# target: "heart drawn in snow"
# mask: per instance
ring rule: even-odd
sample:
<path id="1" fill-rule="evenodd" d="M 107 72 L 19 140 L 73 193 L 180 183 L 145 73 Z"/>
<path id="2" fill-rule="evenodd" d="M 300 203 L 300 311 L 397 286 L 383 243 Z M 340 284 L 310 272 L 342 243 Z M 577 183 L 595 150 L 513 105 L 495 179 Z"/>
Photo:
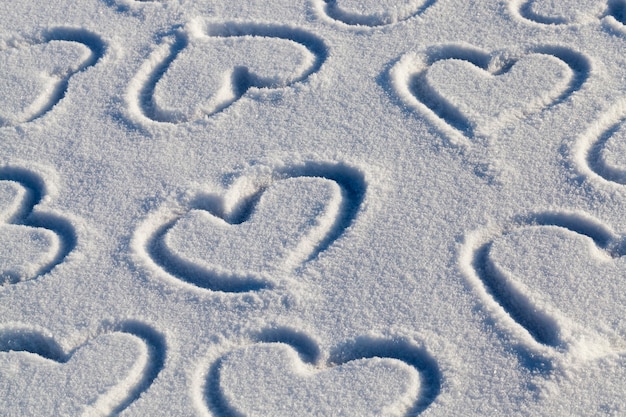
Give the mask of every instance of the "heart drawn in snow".
<path id="1" fill-rule="evenodd" d="M 174 279 L 178 285 L 182 281 L 197 287 L 214 291 L 235 292 L 254 291 L 272 287 L 277 283 L 289 278 L 290 274 L 328 248 L 352 224 L 365 195 L 365 183 L 361 171 L 339 164 L 309 163 L 300 167 L 282 168 L 268 176 L 266 171 L 262 176 L 242 176 L 221 196 L 199 193 L 181 209 L 172 210 L 166 207 L 154 213 L 136 232 L 133 245 L 139 256 L 138 260 Z"/>
<path id="2" fill-rule="evenodd" d="M 142 388 L 146 378 L 145 372 L 149 369 L 150 351 L 142 339 L 129 333 L 115 332 L 99 336 L 66 355 L 54 341 L 38 333 L 25 335 L 20 331 L 5 331 L 1 342 L 5 344 L 0 352 L 0 408 L 4 415 L 42 416 L 46 415 L 65 416 L 100 416 L 120 412 L 132 402 L 138 394 L 137 389 Z"/>
<path id="3" fill-rule="evenodd" d="M 626 352 L 626 294 L 620 290 L 626 269 L 626 259 L 623 238 L 615 235 L 603 225 L 587 216 L 567 214 L 538 215 L 540 224 L 523 226 L 493 239 L 476 252 L 478 255 L 474 263 L 480 279 L 496 301 L 518 325 L 525 329 L 535 343 L 562 351 L 567 351 L 583 360 L 616 352 Z"/>
<path id="4" fill-rule="evenodd" d="M 521 119 L 527 115 L 553 105 L 567 97 L 582 85 L 589 71 L 589 61 L 574 51 L 559 47 L 545 47 L 527 51 L 518 59 L 510 59 L 500 55 L 490 56 L 479 50 L 455 45 L 431 50 L 427 57 L 421 57 L 416 54 L 407 54 L 391 69 L 392 84 L 403 101 L 420 112 L 429 115 L 445 132 L 470 138 L 480 135 L 489 135 L 498 125 L 513 119 Z"/>
<path id="5" fill-rule="evenodd" d="M 63 97 L 70 78 L 78 72 L 94 64 L 98 60 L 103 49 L 101 42 L 96 36 L 84 31 L 71 29 L 57 29 L 50 33 L 46 42 L 25 47 L 8 48 L 0 51 L 0 121 L 0 127 L 17 125 L 40 117 L 53 108 Z"/>
<path id="6" fill-rule="evenodd" d="M 418 397 L 420 389 L 420 376 L 415 368 L 398 359 L 374 357 L 354 360 L 328 368 L 320 367 L 304 362 L 293 348 L 283 343 L 260 343 L 233 351 L 222 358 L 219 363 L 217 379 L 223 404 L 237 415 L 256 416 L 317 416 L 346 415 L 397 416 L 405 414 Z"/>
<path id="7" fill-rule="evenodd" d="M 192 210 L 179 219 L 176 223 L 164 236 L 163 245 L 172 257 L 207 270 L 213 270 L 216 275 L 228 279 L 228 275 L 257 277 L 261 281 L 266 272 L 275 272 L 285 267 L 289 268 L 309 255 L 317 243 L 327 235 L 339 212 L 342 200 L 340 187 L 335 183 L 326 179 L 316 178 L 293 178 L 277 182 L 262 194 L 256 207 L 249 220 L 239 224 L 231 224 L 205 210 Z"/>
<path id="8" fill-rule="evenodd" d="M 325 57 L 326 47 L 317 37 L 298 29 L 280 26 L 245 23 L 204 24 L 198 20 L 191 23 L 162 47 L 158 49 L 142 67 L 129 91 L 132 109 L 155 121 L 177 123 L 192 121 L 214 114 L 233 104 L 243 96 L 262 98 L 264 93 L 286 87 L 303 80 L 319 69 Z"/>

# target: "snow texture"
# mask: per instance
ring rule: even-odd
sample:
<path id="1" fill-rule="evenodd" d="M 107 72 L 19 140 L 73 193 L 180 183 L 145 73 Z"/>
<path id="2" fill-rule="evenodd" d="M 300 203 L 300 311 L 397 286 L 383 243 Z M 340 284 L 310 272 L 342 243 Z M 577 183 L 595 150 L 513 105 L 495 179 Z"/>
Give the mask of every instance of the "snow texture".
<path id="1" fill-rule="evenodd" d="M 0 416 L 67 415 L 98 416 L 529 416 L 626 416 L 626 55 L 626 0 L 268 0 L 264 1 L 182 0 L 86 0 L 81 2 L 20 0 L 0 4 Z"/>

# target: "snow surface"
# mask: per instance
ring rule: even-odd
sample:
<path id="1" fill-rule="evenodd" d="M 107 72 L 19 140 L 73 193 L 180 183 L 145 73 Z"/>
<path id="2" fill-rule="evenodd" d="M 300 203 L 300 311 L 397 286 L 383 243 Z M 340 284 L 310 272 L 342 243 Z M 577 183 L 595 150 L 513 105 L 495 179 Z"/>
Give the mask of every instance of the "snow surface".
<path id="1" fill-rule="evenodd" d="M 59 415 L 198 416 L 347 416 L 626 415 L 626 0 L 297 0 L 229 1 L 193 0 L 0 1 L 0 414 L 4 416 Z"/>

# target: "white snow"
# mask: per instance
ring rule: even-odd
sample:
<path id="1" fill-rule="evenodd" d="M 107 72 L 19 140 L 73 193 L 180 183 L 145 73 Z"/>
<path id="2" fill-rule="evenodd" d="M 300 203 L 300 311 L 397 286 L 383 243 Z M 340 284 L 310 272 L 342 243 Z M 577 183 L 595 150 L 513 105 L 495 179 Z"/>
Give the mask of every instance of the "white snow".
<path id="1" fill-rule="evenodd" d="M 82 0 L 0 2 L 0 416 L 64 415 L 109 416 L 345 416 L 626 415 L 626 54 L 626 0 L 555 1 L 551 0 L 276 0 L 233 2 L 217 0 Z"/>

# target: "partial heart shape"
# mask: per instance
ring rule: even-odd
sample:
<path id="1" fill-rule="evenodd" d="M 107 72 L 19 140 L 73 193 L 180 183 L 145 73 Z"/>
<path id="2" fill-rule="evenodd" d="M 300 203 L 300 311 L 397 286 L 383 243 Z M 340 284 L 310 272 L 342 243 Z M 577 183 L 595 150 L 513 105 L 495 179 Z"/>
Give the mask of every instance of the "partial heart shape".
<path id="1" fill-rule="evenodd" d="M 569 96 L 583 84 L 590 70 L 589 60 L 575 52 L 564 48 L 547 46 L 533 49 L 521 54 L 520 59 L 511 59 L 499 54 L 491 56 L 479 50 L 464 46 L 451 45 L 431 50 L 425 57 L 410 53 L 405 55 L 392 69 L 390 73 L 392 84 L 403 101 L 421 113 L 429 116 L 455 144 L 469 144 L 467 140 L 480 136 L 489 136 L 503 124 L 513 120 L 521 120 L 531 114 L 552 106 Z"/>
<path id="2" fill-rule="evenodd" d="M 63 97 L 70 78 L 78 72 L 95 63 L 99 57 L 97 47 L 91 44 L 90 40 L 95 39 L 94 35 L 73 30 L 59 29 L 51 32 L 46 42 L 23 47 L 8 48 L 0 51 L 0 65 L 3 69 L 0 73 L 0 127 L 7 126 L 13 126 L 36 119 L 52 109 Z M 75 39 L 86 39 L 87 44 Z"/>
<path id="3" fill-rule="evenodd" d="M 384 0 L 380 1 L 372 0 L 316 0 L 320 9 L 331 18 L 342 22 L 349 25 L 368 26 L 374 27 L 392 24 L 405 20 L 422 13 L 435 1 L 433 0 Z"/>
<path id="4" fill-rule="evenodd" d="M 352 224 L 360 210 L 365 196 L 367 184 L 363 172 L 342 163 L 307 161 L 301 164 L 271 166 L 255 165 L 248 175 L 228 176 L 229 188 L 217 194 L 197 190 L 189 194 L 182 204 L 170 205 L 166 204 L 148 216 L 137 229 L 131 243 L 136 261 L 171 283 L 194 289 L 228 292 L 248 292 L 285 286 L 308 263 L 313 261 L 326 251 Z"/>
<path id="5" fill-rule="evenodd" d="M 149 5 L 155 5 L 167 3 L 170 0 L 104 0 L 110 5 L 115 5 L 123 10 L 130 8 L 148 4 Z"/>
<path id="6" fill-rule="evenodd" d="M 205 210 L 192 210 L 184 215 L 163 235 L 162 252 L 168 256 L 170 263 L 178 265 L 178 270 L 197 271 L 195 281 L 209 280 L 202 285 L 230 289 L 240 286 L 244 283 L 267 283 L 272 276 L 293 268 L 308 257 L 319 243 L 329 234 L 339 215 L 342 203 L 342 191 L 338 184 L 328 179 L 300 177 L 279 181 L 261 193 L 258 202 L 247 220 L 239 224 L 231 224 Z"/>
<path id="7" fill-rule="evenodd" d="M 25 350 L 19 346 L 11 346 L 11 350 L 0 351 L 0 409 L 3 415 L 18 415 L 41 416 L 45 415 L 66 416 L 102 416 L 121 411 L 129 397 L 144 380 L 150 356 L 149 348 L 141 338 L 127 333 L 116 332 L 100 336 L 82 345 L 68 355 L 64 355 L 59 347 L 43 336 L 36 334 L 31 335 L 29 340 L 23 341 L 30 347 Z"/>
<path id="8" fill-rule="evenodd" d="M 623 253 L 622 239 L 614 235 L 605 227 L 582 216 L 569 214 L 552 214 L 538 217 L 540 224 L 521 226 L 496 237 L 476 249 L 473 267 L 486 289 L 517 326 L 521 326 L 534 341 L 555 351 L 566 352 L 583 361 L 625 350 L 626 342 L 626 322 L 622 319 L 626 314 L 626 295 L 620 290 L 622 278 L 626 270 L 626 258 Z"/>
<path id="9" fill-rule="evenodd" d="M 154 121 L 177 123 L 192 121 L 217 113 L 231 105 L 245 95 L 260 97 L 264 91 L 281 89 L 303 80 L 319 69 L 326 53 L 326 48 L 320 40 L 304 31 L 280 26 L 235 23 L 207 24 L 196 20 L 187 26 L 185 32 L 180 33 L 155 52 L 141 69 L 130 90 L 132 112 L 137 111 Z"/>
<path id="10" fill-rule="evenodd" d="M 605 14 L 607 7 L 607 2 L 602 0 L 516 0 L 511 2 L 511 6 L 515 12 L 524 18 L 540 24 L 562 24 L 585 23 L 598 20 Z"/>
<path id="11" fill-rule="evenodd" d="M 388 358 L 363 358 L 329 367 L 320 367 L 303 362 L 295 349 L 283 343 L 259 343 L 230 352 L 220 360 L 218 371 L 218 385 L 224 404 L 233 414 L 251 416 L 396 416 L 403 415 L 417 399 L 420 389 L 420 376 L 416 369 L 401 360 Z"/>
<path id="12" fill-rule="evenodd" d="M 2 247 L 0 251 L 0 282 L 6 284 L 29 280 L 47 272 L 63 258 L 70 249 L 66 236 L 62 236 L 50 227 L 57 225 L 63 228 L 70 228 L 63 225 L 64 221 L 52 216 L 50 217 L 40 213 L 34 214 L 32 209 L 41 197 L 38 190 L 17 181 L 0 179 L 0 232 Z M 45 219 L 46 227 L 40 227 L 40 222 Z"/>
<path id="13" fill-rule="evenodd" d="M 524 57 L 515 63 L 506 71 L 494 74 L 467 61 L 456 59 L 440 60 L 430 66 L 425 75 L 425 88 L 443 108 L 447 108 L 449 114 L 457 114 L 460 119 L 465 121 L 475 131 L 477 127 L 488 126 L 494 122 L 512 117 L 520 117 L 549 105 L 566 91 L 573 77 L 573 71 L 561 60 L 553 56 L 541 54 L 533 54 Z"/>

